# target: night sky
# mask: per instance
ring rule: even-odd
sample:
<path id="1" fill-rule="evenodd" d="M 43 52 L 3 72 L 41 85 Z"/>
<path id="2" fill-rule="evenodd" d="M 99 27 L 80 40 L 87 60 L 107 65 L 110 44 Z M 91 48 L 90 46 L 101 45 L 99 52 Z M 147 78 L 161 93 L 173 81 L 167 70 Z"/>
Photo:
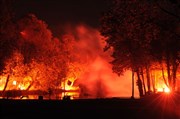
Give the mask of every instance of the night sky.
<path id="1" fill-rule="evenodd" d="M 14 9 L 17 17 L 19 18 L 28 13 L 33 13 L 40 19 L 45 21 L 50 27 L 54 27 L 58 25 L 61 25 L 67 23 L 75 24 L 80 23 L 84 23 L 92 27 L 99 27 L 99 19 L 102 13 L 103 12 L 107 9 L 108 5 L 108 0 L 15 0 L 14 5 Z"/>

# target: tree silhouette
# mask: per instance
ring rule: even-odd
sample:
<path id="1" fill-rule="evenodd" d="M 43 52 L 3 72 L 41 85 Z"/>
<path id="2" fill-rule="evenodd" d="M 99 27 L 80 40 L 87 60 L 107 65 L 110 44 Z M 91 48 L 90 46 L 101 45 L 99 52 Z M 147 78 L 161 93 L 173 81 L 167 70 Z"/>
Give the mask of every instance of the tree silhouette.
<path id="1" fill-rule="evenodd" d="M 150 62 L 151 57 L 148 50 L 150 48 L 149 43 L 151 40 L 152 35 L 154 31 L 154 30 L 151 29 L 156 29 L 154 25 L 152 24 L 151 23 L 151 8 L 150 10 L 151 4 L 147 4 L 144 0 L 144 2 L 140 1 L 121 1 L 116 0 L 113 5 L 111 9 L 103 16 L 101 22 L 102 22 L 102 26 L 101 33 L 107 37 L 108 37 L 107 42 L 107 48 L 109 47 L 113 47 L 114 51 L 113 55 L 114 61 L 112 62 L 113 66 L 113 70 L 120 75 L 124 71 L 128 69 L 130 69 L 134 72 L 136 72 L 137 78 L 137 84 L 139 88 L 140 96 L 143 96 L 145 92 L 143 92 L 143 86 L 142 80 L 140 76 L 143 72 L 142 72 L 141 68 L 145 69 L 146 67 L 147 71 L 147 75 L 148 73 L 148 67 L 150 67 Z M 150 91 L 150 79 L 148 78 L 148 91 Z"/>
<path id="2" fill-rule="evenodd" d="M 179 19 L 178 15 L 179 11 L 178 7 L 170 7 L 168 0 L 164 3 L 153 1 L 141 1 L 139 0 L 135 1 L 131 0 L 127 1 L 121 0 L 114 0 L 109 10 L 104 13 L 101 18 L 101 27 L 100 31 L 103 36 L 107 37 L 107 45 L 104 49 L 106 50 L 111 49 L 115 50 L 111 56 L 115 59 L 111 62 L 113 66 L 113 71 L 120 75 L 121 74 L 128 69 L 132 70 L 136 75 L 137 79 L 137 83 L 139 91 L 140 97 L 146 94 L 145 77 L 146 75 L 146 81 L 147 83 L 148 95 L 151 91 L 151 84 L 150 73 L 156 62 L 158 60 L 160 64 L 165 62 L 167 67 L 168 81 L 169 85 L 175 85 L 176 72 L 178 68 L 179 60 L 178 61 L 179 43 L 179 31 L 176 29 L 179 29 Z M 173 84 L 171 84 L 171 76 L 173 76 Z M 155 92 L 155 88 L 153 85 L 154 89 Z M 158 5 L 161 4 L 161 6 Z"/>
<path id="3" fill-rule="evenodd" d="M 168 80 L 166 84 L 171 90 L 175 90 L 176 84 L 176 75 L 179 65 L 179 55 L 178 55 L 180 51 L 179 46 L 180 46 L 179 37 L 180 34 L 178 28 L 179 30 L 179 11 L 180 13 L 179 5 L 178 1 L 174 1 L 165 0 L 167 1 L 159 2 L 157 1 L 153 3 L 157 6 L 157 15 L 155 19 L 154 17 L 154 23 L 158 26 L 159 30 L 158 37 L 155 41 L 155 39 L 151 42 L 152 54 L 154 58 L 157 61 L 161 64 L 163 63 L 166 64 L 167 80 Z M 177 4 L 176 4 L 173 2 L 177 2 Z M 162 69 L 164 72 L 163 66 Z M 165 77 L 164 80 L 166 80 Z"/>

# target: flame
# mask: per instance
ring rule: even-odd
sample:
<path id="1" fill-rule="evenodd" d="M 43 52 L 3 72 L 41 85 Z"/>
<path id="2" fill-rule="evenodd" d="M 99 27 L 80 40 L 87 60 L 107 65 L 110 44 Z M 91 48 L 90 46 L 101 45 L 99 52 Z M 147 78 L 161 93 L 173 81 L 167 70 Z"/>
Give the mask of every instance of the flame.
<path id="1" fill-rule="evenodd" d="M 61 64 L 57 66 L 54 62 L 64 57 L 56 57 L 62 50 L 57 48 L 55 44 L 60 44 L 58 39 L 56 42 L 50 42 L 51 40 L 47 41 L 47 44 L 44 45 L 44 50 L 49 48 L 49 50 L 57 51 L 53 57 L 53 63 L 48 64 L 47 62 L 39 63 L 34 60 L 27 65 L 24 65 L 23 60 L 24 56 L 20 53 L 14 53 L 13 57 L 6 63 L 6 67 L 4 71 L 3 70 L 4 74 L 0 76 L 0 88 L 1 92 L 4 89 L 8 74 L 10 77 L 9 82 L 7 86 L 7 90 L 26 90 L 32 83 L 32 87 L 28 90 L 42 90 L 48 91 L 48 88 L 54 86 L 52 83 L 57 82 L 56 88 L 61 90 L 59 95 L 61 99 L 66 96 L 70 96 L 72 99 L 79 98 L 81 94 L 80 93 L 84 91 L 84 95 L 95 98 L 102 96 L 103 97 L 126 97 L 131 96 L 131 71 L 126 71 L 123 76 L 117 76 L 112 70 L 112 66 L 108 63 L 113 59 L 110 57 L 111 51 L 105 53 L 103 50 L 105 44 L 104 40 L 101 43 L 101 39 L 105 39 L 99 34 L 98 30 L 81 25 L 74 29 L 77 29 L 71 33 L 67 33 L 62 38 L 67 45 L 64 46 L 66 50 L 70 50 L 71 55 L 66 57 L 70 57 L 67 64 L 68 69 L 66 77 L 60 78 L 58 76 L 61 72 L 57 70 L 65 70 L 61 68 Z M 162 76 L 162 72 L 158 70 L 154 70 L 154 77 L 150 78 L 154 81 L 154 86 L 157 90 L 157 92 L 170 92 L 170 90 L 163 81 Z M 43 34 L 47 34 L 42 38 L 38 31 L 24 30 L 19 33 L 25 40 L 31 40 L 35 43 L 38 42 L 37 39 L 43 41 L 36 44 L 35 46 L 44 43 L 44 38 L 46 38 L 46 35 L 50 37 L 46 32 Z M 135 88 L 135 97 L 138 97 L 138 90 L 139 89 Z M 78 80 L 79 85 L 75 85 L 75 82 Z M 167 80 L 167 73 L 164 74 Z M 36 98 L 30 96 L 28 98 Z M 55 45 L 48 45 L 52 43 Z M 36 37 L 33 39 L 34 35 Z M 70 45 L 67 44 L 70 42 Z M 48 56 L 49 60 L 51 60 Z M 48 58 L 44 58 L 45 60 Z M 74 40 L 71 42 L 69 41 Z"/>
<path id="2" fill-rule="evenodd" d="M 152 77 L 151 78 L 154 82 L 154 86 L 156 90 L 156 92 L 161 92 L 170 93 L 171 92 L 168 86 L 168 81 L 166 81 L 167 83 L 166 85 L 165 80 L 167 80 L 168 77 L 167 72 L 164 72 L 164 77 L 162 74 L 162 70 L 158 69 L 154 69 L 152 72 Z"/>
<path id="3" fill-rule="evenodd" d="M 0 90 L 3 90 L 4 88 L 5 83 L 6 79 L 6 77 L 4 76 L 0 76 Z"/>
<path id="4" fill-rule="evenodd" d="M 14 85 L 18 84 L 17 83 L 14 79 L 13 84 Z"/>
<path id="5" fill-rule="evenodd" d="M 161 92 L 170 93 L 170 89 L 168 87 L 164 87 L 162 88 L 157 88 L 157 92 Z"/>
<path id="6" fill-rule="evenodd" d="M 71 99 L 74 99 L 79 97 L 79 87 L 77 86 L 73 86 L 75 79 L 76 78 L 71 78 L 73 77 L 66 79 L 62 84 L 61 88 L 62 86 L 64 90 L 64 93 L 62 93 L 62 100 L 63 98 L 63 97 L 68 96 L 70 96 Z"/>
<path id="7" fill-rule="evenodd" d="M 25 90 L 25 86 L 21 84 L 19 84 L 18 87 L 20 90 Z"/>
<path id="8" fill-rule="evenodd" d="M 170 89 L 166 87 L 164 90 L 164 92 L 169 93 L 170 93 Z"/>

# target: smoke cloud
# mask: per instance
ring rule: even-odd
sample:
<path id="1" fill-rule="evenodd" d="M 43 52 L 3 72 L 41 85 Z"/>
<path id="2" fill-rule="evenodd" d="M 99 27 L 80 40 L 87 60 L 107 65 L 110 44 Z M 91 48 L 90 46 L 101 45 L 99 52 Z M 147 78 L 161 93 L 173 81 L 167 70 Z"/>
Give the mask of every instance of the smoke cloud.
<path id="1" fill-rule="evenodd" d="M 129 71 L 125 72 L 123 76 L 118 76 L 117 74 L 113 73 L 111 64 L 109 62 L 113 59 L 109 56 L 111 55 L 111 51 L 104 52 L 103 49 L 106 44 L 105 39 L 100 33 L 97 29 L 92 28 L 86 25 L 82 25 L 73 26 L 70 28 L 69 24 L 66 32 L 68 34 L 72 34 L 75 39 L 75 43 L 73 53 L 78 54 L 79 61 L 83 62 L 85 65 L 86 63 L 85 68 L 83 72 L 77 79 L 74 84 L 80 86 L 81 90 L 81 97 L 84 98 L 89 97 L 87 98 L 91 98 L 118 97 L 131 97 L 132 93 L 131 72 Z M 138 97 L 138 93 L 136 85 L 135 88 L 135 97 Z"/>

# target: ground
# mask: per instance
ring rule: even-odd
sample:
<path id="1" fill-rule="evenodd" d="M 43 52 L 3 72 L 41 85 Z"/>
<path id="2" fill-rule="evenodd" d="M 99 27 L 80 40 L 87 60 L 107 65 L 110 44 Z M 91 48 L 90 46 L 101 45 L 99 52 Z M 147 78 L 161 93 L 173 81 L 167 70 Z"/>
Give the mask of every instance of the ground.
<path id="1" fill-rule="evenodd" d="M 63 100 L 45 100 L 41 99 L 37 100 L 23 100 L 1 99 L 0 102 L 1 115 L 2 119 L 17 118 L 19 119 L 24 118 L 58 118 L 84 118 L 82 119 L 91 118 L 101 118 L 101 119 L 105 118 L 112 119 L 116 118 L 123 119 L 180 119 L 180 105 L 178 98 L 173 95 L 174 96 L 170 95 L 159 94 L 161 95 L 156 95 L 147 97 L 140 99 L 133 99 L 115 98 L 111 98 L 89 99 L 81 99 L 71 100 L 67 99 Z"/>

